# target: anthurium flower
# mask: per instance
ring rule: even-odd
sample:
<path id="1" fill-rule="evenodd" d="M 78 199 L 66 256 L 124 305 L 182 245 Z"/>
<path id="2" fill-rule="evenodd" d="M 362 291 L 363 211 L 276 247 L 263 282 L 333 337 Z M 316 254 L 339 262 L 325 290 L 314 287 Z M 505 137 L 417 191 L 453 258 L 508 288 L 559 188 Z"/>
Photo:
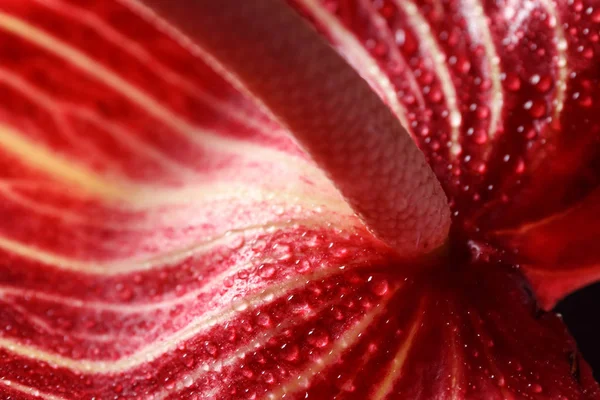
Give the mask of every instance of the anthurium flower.
<path id="1" fill-rule="evenodd" d="M 600 390 L 560 318 L 550 311 L 558 299 L 600 278 L 599 169 L 600 7 L 592 2 L 541 0 L 324 0 L 262 1 L 6 0 L 0 2 L 0 217 L 0 393 L 3 399 L 492 399 L 598 399 Z"/>

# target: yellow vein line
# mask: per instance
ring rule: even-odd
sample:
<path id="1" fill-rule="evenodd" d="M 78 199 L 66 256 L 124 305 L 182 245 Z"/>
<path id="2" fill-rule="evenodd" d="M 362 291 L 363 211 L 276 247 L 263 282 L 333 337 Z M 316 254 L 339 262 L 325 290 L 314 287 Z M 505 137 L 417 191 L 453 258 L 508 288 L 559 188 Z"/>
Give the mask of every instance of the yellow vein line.
<path id="1" fill-rule="evenodd" d="M 2 291 L 0 288 L 0 300 L 2 300 L 10 307 L 22 315 L 24 319 L 32 324 L 36 325 L 47 332 L 55 335 L 59 334 L 66 337 L 82 339 L 88 341 L 103 342 L 105 343 L 113 341 L 114 343 L 114 339 L 111 335 L 101 334 L 74 333 L 70 330 L 66 330 L 59 328 L 52 327 L 48 322 L 42 318 L 30 313 L 26 307 L 16 304 L 14 301 L 6 299 L 2 299 Z"/>
<path id="2" fill-rule="evenodd" d="M 95 125 L 111 136 L 115 139 L 121 142 L 132 150 L 153 160 L 159 163 L 164 167 L 176 173 L 180 176 L 187 178 L 196 177 L 198 173 L 188 166 L 184 164 L 176 162 L 157 149 L 119 125 L 99 116 L 96 112 L 90 109 L 78 108 L 68 108 L 64 110 L 65 114 L 69 114 L 74 115 Z"/>
<path id="3" fill-rule="evenodd" d="M 0 11 L 0 27 L 7 31 L 33 43 L 68 62 L 99 80 L 126 97 L 163 122 L 191 139 L 197 140 L 200 133 L 190 125 L 140 89 L 132 85 L 125 80 L 75 48 L 62 41 L 16 17 Z"/>
<path id="4" fill-rule="evenodd" d="M 344 273 L 347 269 L 342 270 L 338 268 L 324 268 L 309 275 L 296 277 L 262 289 L 259 294 L 255 294 L 234 302 L 226 309 L 218 310 L 205 314 L 202 319 L 193 321 L 182 329 L 158 340 L 137 351 L 118 360 L 78 360 L 56 354 L 28 345 L 23 344 L 15 340 L 0 337 L 0 347 L 16 355 L 45 362 L 77 372 L 101 374 L 111 374 L 124 372 L 156 359 L 174 349 L 187 340 L 219 324 L 230 320 L 244 310 L 252 310 L 269 303 L 288 294 L 292 291 L 304 287 L 309 282 L 325 279 Z M 384 312 L 384 307 L 378 307 L 379 313 Z"/>
<path id="5" fill-rule="evenodd" d="M 379 387 L 373 395 L 372 400 L 383 400 L 390 394 L 396 382 L 402 375 L 402 371 L 406 360 L 414 342 L 416 336 L 421 326 L 423 317 L 423 313 L 425 305 L 425 298 L 422 297 L 413 322 L 406 338 L 391 362 L 389 371 L 384 378 Z"/>
<path id="6" fill-rule="evenodd" d="M 176 265 L 180 261 L 189 257 L 201 255 L 220 245 L 225 245 L 235 240 L 241 235 L 263 232 L 271 228 L 284 229 L 299 224 L 307 228 L 331 227 L 331 220 L 307 219 L 299 219 L 283 222 L 270 222 L 265 224 L 253 225 L 231 229 L 226 233 L 214 236 L 197 243 L 156 256 L 134 260 L 123 260 L 104 262 L 80 261 L 59 255 L 4 237 L 0 235 L 0 249 L 14 254 L 55 268 L 82 273 L 108 276 L 121 275 L 138 271 L 150 270 L 157 267 L 168 267 Z M 358 227 L 358 220 L 341 221 L 334 225 L 338 228 L 351 230 Z"/>
<path id="7" fill-rule="evenodd" d="M 463 13 L 472 20 L 475 24 L 467 24 L 468 28 L 471 32 L 471 36 L 475 41 L 479 41 L 483 45 L 489 64 L 489 77 L 492 83 L 491 90 L 491 110 L 490 123 L 488 131 L 488 136 L 491 140 L 496 132 L 501 121 L 501 116 L 503 105 L 503 90 L 501 80 L 500 61 L 483 8 L 480 0 L 464 0 Z"/>
<path id="8" fill-rule="evenodd" d="M 69 400 L 61 396 L 58 396 L 42 392 L 37 389 L 33 387 L 27 386 L 10 380 L 4 379 L 0 379 L 0 384 L 6 387 L 25 394 L 38 398 L 46 400 Z"/>
<path id="9" fill-rule="evenodd" d="M 469 313 L 469 318 L 473 329 L 476 333 L 476 337 L 481 345 L 482 352 L 484 353 L 488 365 L 490 369 L 494 374 L 497 378 L 504 377 L 501 370 L 496 363 L 493 357 L 490 353 L 488 346 L 483 342 L 481 335 L 481 329 L 479 328 L 480 324 L 475 320 L 475 316 L 473 313 Z M 515 400 L 511 393 L 507 388 L 503 386 L 497 385 L 497 389 L 501 392 L 505 400 Z"/>
<path id="10" fill-rule="evenodd" d="M 68 134 L 71 140 L 82 140 L 82 135 L 75 134 L 65 119 L 65 115 L 70 114 L 75 115 L 102 128 L 105 132 L 131 149 L 149 158 L 162 164 L 167 168 L 189 176 L 196 173 L 196 172 L 182 165 L 178 164 L 159 151 L 125 130 L 118 125 L 110 122 L 100 116 L 92 110 L 81 107 L 73 107 L 70 105 L 60 104 L 47 93 L 31 84 L 18 75 L 4 69 L 0 68 L 0 81 L 21 93 L 50 112 L 57 123 L 63 130 L 64 133 Z M 91 152 L 107 161 L 108 159 L 106 154 L 101 153 L 98 149 L 88 145 L 85 149 L 86 152 Z"/>
<path id="11" fill-rule="evenodd" d="M 390 57 L 397 64 L 402 67 L 402 70 L 407 78 L 410 87 L 417 100 L 420 107 L 425 107 L 425 103 L 420 86 L 417 82 L 413 72 L 408 66 L 404 57 L 398 49 L 398 46 L 392 36 L 391 30 L 385 19 L 376 11 L 373 3 L 369 0 L 360 0 L 360 5 L 366 10 L 368 17 L 381 35 L 387 45 Z"/>
<path id="12" fill-rule="evenodd" d="M 314 165 L 301 158 L 271 148 L 240 140 L 227 138 L 203 128 L 193 126 L 140 89 L 132 85 L 122 78 L 75 48 L 45 32 L 18 18 L 0 11 L 0 28 L 31 42 L 70 63 L 127 98 L 151 115 L 181 134 L 192 142 L 228 153 L 234 153 L 262 161 L 266 158 L 274 161 L 283 161 L 297 164 L 314 175 L 323 175 Z"/>
<path id="13" fill-rule="evenodd" d="M 385 102 L 398 118 L 407 131 L 412 132 L 406 116 L 407 112 L 399 101 L 396 92 L 395 88 L 387 76 L 351 32 L 350 32 L 316 0 L 299 0 L 311 13 L 314 18 L 319 21 L 320 25 L 326 27 L 327 32 L 335 42 L 339 44 L 339 49 L 347 58 L 350 63 L 371 83 L 384 99 Z"/>
<path id="14" fill-rule="evenodd" d="M 55 11 L 84 24 L 95 31 L 109 42 L 122 49 L 136 59 L 154 68 L 158 79 L 162 78 L 167 82 L 176 86 L 180 90 L 201 101 L 207 106 L 225 114 L 238 122 L 266 133 L 272 129 L 262 120 L 250 115 L 245 111 L 229 105 L 225 102 L 204 91 L 195 83 L 165 65 L 142 46 L 117 30 L 93 13 L 77 6 L 54 0 L 42 0 L 41 4 Z"/>
<path id="15" fill-rule="evenodd" d="M 303 388 L 302 382 L 306 382 L 310 380 L 337 361 L 344 351 L 353 346 L 361 339 L 362 335 L 370 325 L 374 323 L 377 319 L 387 311 L 387 305 L 399 288 L 398 287 L 386 298 L 381 301 L 373 310 L 368 313 L 357 323 L 339 338 L 334 341 L 334 345 L 330 347 L 328 352 L 318 361 L 310 364 L 305 370 L 294 376 L 293 380 L 280 386 L 276 389 L 265 396 L 263 400 L 276 400 L 284 398 L 287 395 L 295 393 Z"/>
<path id="16" fill-rule="evenodd" d="M 308 318 L 305 316 L 296 319 L 288 319 L 284 322 L 277 325 L 274 329 L 264 332 L 260 338 L 245 345 L 231 354 L 225 359 L 214 360 L 209 363 L 204 363 L 191 373 L 186 374 L 185 378 L 180 380 L 176 385 L 175 391 L 183 390 L 189 385 L 189 381 L 196 381 L 203 376 L 209 371 L 231 366 L 238 362 L 247 354 L 251 351 L 255 351 L 263 346 L 272 338 L 289 328 Z M 322 305 L 311 313 L 311 315 L 319 315 L 327 309 L 341 300 L 339 298 Z M 153 396 L 153 400 L 162 400 L 174 391 L 170 390 L 162 390 Z"/>
<path id="17" fill-rule="evenodd" d="M 554 3 L 548 0 L 542 0 L 541 2 L 550 15 L 551 27 L 553 27 L 556 37 L 557 64 L 558 70 L 558 79 L 556 83 L 556 97 L 554 118 L 558 119 L 562 110 L 564 105 L 567 83 L 568 74 L 567 57 L 567 52 L 568 44 L 559 13 Z"/>
<path id="18" fill-rule="evenodd" d="M 448 325 L 447 329 L 445 329 L 449 332 L 450 340 L 450 351 L 448 357 L 452 358 L 450 362 L 451 366 L 451 374 L 452 374 L 450 379 L 451 383 L 451 400 L 460 400 L 460 385 L 463 380 L 462 371 L 460 362 L 459 357 L 461 357 L 461 353 L 459 352 L 458 341 L 458 335 L 455 329 L 453 329 L 452 325 Z M 452 320 L 451 319 L 450 324 L 452 324 L 456 321 Z"/>
<path id="19" fill-rule="evenodd" d="M 83 189 L 87 192 L 102 197 L 115 199 L 124 197 L 123 189 L 109 180 L 102 178 L 88 169 L 67 160 L 53 153 L 44 147 L 28 139 L 20 132 L 14 128 L 4 124 L 0 124 L 0 145 L 7 151 L 20 158 L 36 168 L 55 176 L 60 180 L 65 182 L 74 184 Z"/>
<path id="20" fill-rule="evenodd" d="M 421 51 L 425 52 L 429 52 L 433 62 L 432 67 L 437 73 L 449 112 L 449 122 L 451 129 L 451 141 L 455 146 L 459 146 L 459 139 L 462 116 L 458 107 L 456 90 L 447 66 L 445 53 L 441 49 L 436 40 L 426 19 L 422 16 L 417 7 L 411 0 L 394 0 L 394 4 L 405 13 L 415 30 L 421 38 Z"/>
<path id="21" fill-rule="evenodd" d="M 132 101 L 167 125 L 179 132 L 192 141 L 229 154 L 234 153 L 240 156 L 263 162 L 267 160 L 276 163 L 284 163 L 288 166 L 294 164 L 302 174 L 313 177 L 317 180 L 331 185 L 320 170 L 312 163 L 300 157 L 294 156 L 271 148 L 240 140 L 227 138 L 210 131 L 192 126 L 144 92 L 131 84 L 78 50 L 60 40 L 16 17 L 0 12 L 0 28 L 19 36 L 60 57 L 104 83 Z M 128 196 L 120 196 L 126 200 Z"/>

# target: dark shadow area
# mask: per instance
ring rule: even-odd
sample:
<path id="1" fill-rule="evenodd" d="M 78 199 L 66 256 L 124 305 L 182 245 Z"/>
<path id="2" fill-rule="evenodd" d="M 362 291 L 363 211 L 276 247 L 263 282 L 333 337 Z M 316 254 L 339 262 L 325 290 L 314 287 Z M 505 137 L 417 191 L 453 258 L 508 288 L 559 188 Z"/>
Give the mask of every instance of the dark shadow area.
<path id="1" fill-rule="evenodd" d="M 555 311 L 562 314 L 565 322 L 576 341 L 583 357 L 592 367 L 596 380 L 600 381 L 600 282 L 582 289 L 569 296 L 557 305 Z"/>

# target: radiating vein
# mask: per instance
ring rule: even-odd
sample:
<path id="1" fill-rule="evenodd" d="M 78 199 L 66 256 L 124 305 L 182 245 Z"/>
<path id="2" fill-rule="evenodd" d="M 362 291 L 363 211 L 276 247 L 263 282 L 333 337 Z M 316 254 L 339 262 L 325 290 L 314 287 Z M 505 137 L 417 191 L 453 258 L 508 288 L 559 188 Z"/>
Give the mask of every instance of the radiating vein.
<path id="1" fill-rule="evenodd" d="M 421 14 L 416 5 L 410 0 L 394 0 L 394 4 L 406 14 L 413 27 L 420 37 L 422 45 L 421 51 L 428 52 L 433 62 L 431 66 L 438 75 L 442 91 L 444 95 L 448 109 L 448 116 L 451 129 L 451 142 L 456 145 L 459 143 L 460 131 L 462 117 L 458 107 L 456 90 L 446 63 L 446 57 L 436 40 L 427 21 Z"/>
<path id="2" fill-rule="evenodd" d="M 403 368 L 406 360 L 413 345 L 415 337 L 417 334 L 421 326 L 423 317 L 423 312 L 425 305 L 426 298 L 422 297 L 414 319 L 411 324 L 409 332 L 391 362 L 389 370 L 373 395 L 372 400 L 383 400 L 389 395 L 398 379 L 402 376 Z"/>
<path id="3" fill-rule="evenodd" d="M 215 326 L 232 319 L 243 310 L 252 310 L 269 303 L 297 289 L 304 287 L 308 282 L 320 280 L 342 274 L 346 271 L 338 268 L 324 268 L 309 275 L 303 276 L 298 276 L 262 289 L 260 293 L 251 295 L 233 302 L 225 309 L 217 310 L 204 314 L 201 319 L 195 320 L 183 328 L 162 338 L 158 339 L 132 354 L 127 355 L 117 360 L 79 360 L 63 356 L 21 343 L 12 339 L 0 337 L 0 347 L 20 356 L 45 362 L 77 372 L 86 372 L 100 374 L 112 374 L 127 371 L 156 359 L 178 347 L 182 343 Z M 385 311 L 384 302 L 375 309 L 376 312 L 371 319 L 365 320 L 359 324 L 363 331 L 374 317 Z M 347 340 L 340 341 L 340 346 L 348 347 L 347 341 L 358 339 L 352 334 Z M 361 332 L 356 331 L 356 335 Z"/>
<path id="4" fill-rule="evenodd" d="M 69 400 L 64 397 L 42 392 L 36 388 L 5 379 L 0 379 L 0 384 L 8 388 L 21 393 L 46 400 Z M 10 400 L 10 397 L 6 398 Z"/>
<path id="5" fill-rule="evenodd" d="M 501 81 L 500 60 L 494 41 L 491 34 L 489 23 L 485 15 L 481 0 L 464 0 L 463 11 L 464 15 L 470 16 L 470 20 L 474 23 L 467 25 L 473 39 L 480 41 L 484 48 L 487 57 L 489 68 L 488 76 L 491 82 L 490 121 L 488 132 L 488 136 L 491 140 L 495 135 L 501 121 L 503 104 L 503 90 Z"/>
<path id="6" fill-rule="evenodd" d="M 263 400 L 275 400 L 284 398 L 286 395 L 294 393 L 302 389 L 302 382 L 309 381 L 321 372 L 338 360 L 341 355 L 349 348 L 354 346 L 360 340 L 362 335 L 367 329 L 372 324 L 387 311 L 386 306 L 399 288 L 396 288 L 374 308 L 357 322 L 355 325 L 333 342 L 334 344 L 329 348 L 327 353 L 317 362 L 312 363 L 304 370 L 295 375 L 291 381 L 284 383 L 276 389 L 264 397 Z"/>

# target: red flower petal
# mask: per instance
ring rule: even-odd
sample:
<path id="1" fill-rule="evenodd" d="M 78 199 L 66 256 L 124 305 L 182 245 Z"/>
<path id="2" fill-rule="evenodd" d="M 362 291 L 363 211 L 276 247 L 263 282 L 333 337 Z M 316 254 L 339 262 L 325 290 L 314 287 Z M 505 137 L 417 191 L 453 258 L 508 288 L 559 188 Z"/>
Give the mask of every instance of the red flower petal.
<path id="1" fill-rule="evenodd" d="M 275 122 L 216 73 L 210 54 L 192 54 L 185 39 L 167 26 L 158 27 L 121 2 L 82 0 L 11 1 L 0 4 L 0 88 L 4 95 L 0 110 L 1 182 L 0 189 L 0 394 L 14 398 L 93 398 L 187 399 L 289 398 L 398 398 L 561 398 L 576 399 L 599 398 L 598 387 L 557 317 L 538 313 L 520 279 L 492 253 L 480 248 L 473 258 L 460 253 L 460 244 L 428 265 L 401 265 L 389 248 L 368 234 L 328 181 Z M 432 162 L 440 171 L 447 163 L 431 153 Z M 371 82 L 383 93 L 389 93 L 385 80 Z M 443 118 L 443 109 L 432 109 L 430 118 Z"/>
<path id="2" fill-rule="evenodd" d="M 588 284 L 600 279 L 600 252 L 595 243 L 600 234 L 600 226 L 592 222 L 600 213 L 600 190 L 596 190 L 583 200 L 561 214 L 556 214 L 549 218 L 526 225 L 517 230 L 497 231 L 498 239 L 517 252 L 516 258 L 523 261 L 522 268 L 525 274 L 532 283 L 541 304 L 546 309 L 552 308 L 563 296 Z"/>
<path id="3" fill-rule="evenodd" d="M 429 160 L 450 198 L 454 211 L 454 229 L 468 236 L 496 240 L 491 231 L 524 229 L 527 225 L 565 213 L 598 187 L 600 124 L 597 117 L 600 107 L 595 94 L 600 86 L 598 63 L 600 59 L 599 12 L 593 3 L 580 2 L 528 1 L 485 2 L 466 0 L 441 2 L 388 0 L 382 1 L 293 0 L 295 4 L 323 33 L 374 88 L 409 129 Z M 537 272 L 528 274 L 544 306 L 550 306 L 569 291 L 599 279 L 589 262 L 579 263 L 575 254 L 569 262 L 535 267 L 551 270 L 560 267 L 565 285 L 556 285 L 556 278 Z M 590 209 L 586 216 L 591 220 L 585 230 L 592 236 L 599 214 Z M 571 222 L 563 222 L 562 240 L 569 241 Z M 528 231 L 540 241 L 546 240 L 544 232 Z M 592 254 L 593 248 L 580 246 L 578 254 Z M 510 252 L 523 246 L 503 242 Z M 518 256 L 514 262 L 524 264 L 533 260 Z"/>

